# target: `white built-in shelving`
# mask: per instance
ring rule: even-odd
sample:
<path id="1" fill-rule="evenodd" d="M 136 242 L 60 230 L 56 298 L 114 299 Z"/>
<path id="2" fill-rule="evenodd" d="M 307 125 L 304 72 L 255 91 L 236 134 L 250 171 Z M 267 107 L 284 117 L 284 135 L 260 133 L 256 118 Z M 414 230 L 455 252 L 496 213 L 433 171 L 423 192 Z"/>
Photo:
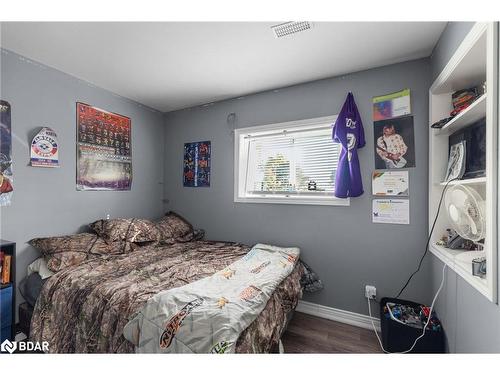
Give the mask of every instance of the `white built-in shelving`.
<path id="1" fill-rule="evenodd" d="M 456 180 L 448 182 L 440 182 L 439 184 L 442 186 L 446 186 L 447 184 L 451 186 L 454 185 L 478 185 L 485 184 L 488 178 L 484 177 L 476 177 L 478 178 L 473 178 L 460 180 Z"/>
<path id="2" fill-rule="evenodd" d="M 477 121 L 484 117 L 486 113 L 486 101 L 487 95 L 483 95 L 467 108 L 443 126 L 439 132 L 439 134 L 444 135 L 448 135 L 460 130 Z"/>
<path id="3" fill-rule="evenodd" d="M 475 189 L 486 202 L 486 234 L 483 251 L 452 250 L 436 244 L 447 228 L 451 228 L 445 209 L 442 206 L 430 243 L 430 251 L 461 277 L 491 301 L 497 302 L 498 246 L 497 200 L 498 196 L 498 76 L 498 25 L 494 23 L 476 23 L 432 85 L 429 92 L 429 102 L 430 108 L 429 125 L 449 116 L 453 108 L 451 97 L 453 92 L 475 86 L 481 86 L 486 82 L 486 92 L 470 106 L 452 119 L 442 129 L 433 129 L 429 127 L 429 224 L 433 223 L 438 207 L 439 200 L 446 185 L 444 179 L 448 162 L 449 144 L 448 136 L 486 117 L 486 176 L 456 181 L 452 181 L 449 185 L 467 185 Z M 472 275 L 472 259 L 485 256 L 487 260 L 487 274 L 485 279 Z"/>

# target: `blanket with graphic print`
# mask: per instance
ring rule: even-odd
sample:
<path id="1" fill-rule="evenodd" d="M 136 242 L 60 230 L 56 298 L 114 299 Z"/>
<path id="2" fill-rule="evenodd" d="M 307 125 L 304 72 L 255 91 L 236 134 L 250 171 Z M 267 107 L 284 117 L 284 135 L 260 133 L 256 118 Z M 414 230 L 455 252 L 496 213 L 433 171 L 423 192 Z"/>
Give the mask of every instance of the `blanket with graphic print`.
<path id="1" fill-rule="evenodd" d="M 231 353 L 235 351 L 236 343 L 240 335 L 257 317 L 265 307 L 267 302 L 276 288 L 293 270 L 300 254 L 299 248 L 283 248 L 258 243 L 243 257 L 222 270 L 210 276 L 180 287 L 160 292 L 151 298 L 141 310 L 136 313 L 124 328 L 124 337 L 134 344 L 138 353 Z"/>

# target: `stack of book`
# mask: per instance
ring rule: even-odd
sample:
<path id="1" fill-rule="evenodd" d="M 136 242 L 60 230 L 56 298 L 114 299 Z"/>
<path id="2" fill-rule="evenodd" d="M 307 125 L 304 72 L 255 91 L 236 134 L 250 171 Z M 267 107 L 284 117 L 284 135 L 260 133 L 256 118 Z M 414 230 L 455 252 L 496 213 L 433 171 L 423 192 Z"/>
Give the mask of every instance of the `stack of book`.
<path id="1" fill-rule="evenodd" d="M 4 252 L 0 252 L 0 283 L 3 284 L 7 284 L 11 282 L 11 264 L 12 256 L 10 255 L 5 254 Z"/>
<path id="2" fill-rule="evenodd" d="M 471 88 L 457 91 L 452 94 L 452 104 L 454 109 L 449 115 L 453 117 L 468 107 L 479 97 L 478 89 L 476 86 Z"/>

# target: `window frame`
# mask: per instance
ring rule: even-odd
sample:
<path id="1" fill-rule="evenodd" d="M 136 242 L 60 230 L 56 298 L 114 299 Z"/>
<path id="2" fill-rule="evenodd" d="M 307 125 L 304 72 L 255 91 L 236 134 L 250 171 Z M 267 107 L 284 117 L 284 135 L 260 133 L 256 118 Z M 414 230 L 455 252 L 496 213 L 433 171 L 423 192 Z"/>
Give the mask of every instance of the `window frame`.
<path id="1" fill-rule="evenodd" d="M 249 133 L 267 132 L 272 133 L 278 130 L 297 130 L 309 127 L 315 127 L 327 124 L 334 124 L 338 115 L 327 116 L 300 120 L 267 124 L 235 129 L 234 132 L 234 167 L 233 171 L 234 181 L 234 203 L 256 203 L 279 204 L 319 205 L 338 206 L 350 206 L 350 198 L 338 198 L 332 195 L 305 196 L 298 194 L 289 195 L 281 193 L 271 194 L 265 196 L 259 197 L 254 196 L 250 197 L 246 195 L 244 188 L 244 184 L 239 181 L 243 181 L 246 170 L 245 161 L 247 157 L 243 153 L 241 146 L 243 136 Z"/>

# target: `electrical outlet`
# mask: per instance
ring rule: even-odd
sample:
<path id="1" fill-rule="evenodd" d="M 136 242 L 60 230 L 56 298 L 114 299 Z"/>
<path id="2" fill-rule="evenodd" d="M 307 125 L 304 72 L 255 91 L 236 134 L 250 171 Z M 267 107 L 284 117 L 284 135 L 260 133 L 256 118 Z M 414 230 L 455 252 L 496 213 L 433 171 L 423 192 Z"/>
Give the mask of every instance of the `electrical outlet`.
<path id="1" fill-rule="evenodd" d="M 110 213 L 106 214 L 106 220 L 109 220 L 110 218 L 110 214 L 108 214 Z"/>
<path id="2" fill-rule="evenodd" d="M 369 285 L 365 285 L 365 297 L 371 299 L 375 299 L 376 297 L 376 287 L 374 286 Z"/>

